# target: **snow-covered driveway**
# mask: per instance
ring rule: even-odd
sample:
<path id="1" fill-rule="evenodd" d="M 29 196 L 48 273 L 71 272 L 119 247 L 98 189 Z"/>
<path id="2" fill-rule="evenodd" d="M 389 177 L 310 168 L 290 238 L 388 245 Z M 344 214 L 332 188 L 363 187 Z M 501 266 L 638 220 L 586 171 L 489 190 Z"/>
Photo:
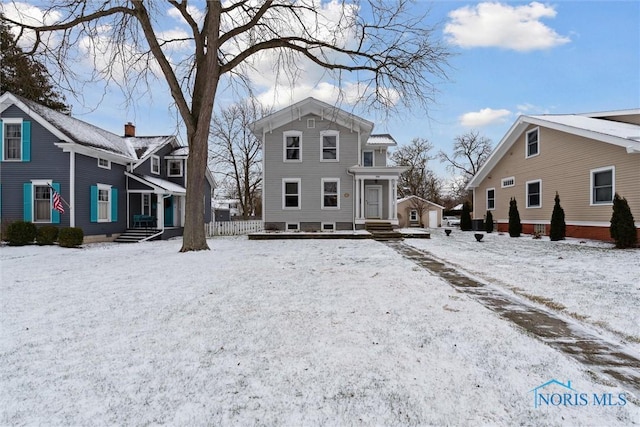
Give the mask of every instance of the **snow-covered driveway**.
<path id="1" fill-rule="evenodd" d="M 570 381 L 576 391 L 617 396 L 626 391 L 607 386 L 570 359 L 530 337 L 384 245 L 366 240 L 249 241 L 244 238 L 211 239 L 209 252 L 179 254 L 180 241 L 119 245 L 89 245 L 77 251 L 51 247 L 1 248 L 0 424 L 129 425 L 166 424 L 179 425 L 265 425 L 550 424 L 627 425 L 640 422 L 639 397 L 627 395 L 625 406 L 590 405 L 534 407 L 533 389 L 551 380 Z"/>

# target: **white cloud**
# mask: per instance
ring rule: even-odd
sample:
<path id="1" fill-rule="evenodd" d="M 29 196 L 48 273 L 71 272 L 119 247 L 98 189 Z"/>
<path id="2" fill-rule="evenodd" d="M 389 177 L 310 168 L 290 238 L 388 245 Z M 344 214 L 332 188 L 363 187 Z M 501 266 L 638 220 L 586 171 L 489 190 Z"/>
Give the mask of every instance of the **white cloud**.
<path id="1" fill-rule="evenodd" d="M 10 19 L 16 21 L 35 26 L 46 25 L 50 25 L 59 21 L 62 17 L 61 13 L 54 10 L 45 14 L 42 9 L 26 3 L 18 2 L 9 2 L 0 4 L 0 12 Z M 26 30 L 18 43 L 19 47 L 26 50 L 30 50 L 36 40 L 34 31 Z M 55 32 L 42 35 L 41 42 L 50 47 L 56 47 L 59 43 L 59 38 Z M 19 32 L 18 28 L 10 26 L 14 36 L 17 36 Z"/>
<path id="2" fill-rule="evenodd" d="M 569 38 L 561 35 L 540 21 L 544 18 L 553 18 L 557 15 L 554 7 L 536 2 L 520 6 L 511 6 L 506 4 L 489 2 L 484 2 L 473 6 L 466 6 L 455 10 L 449 13 L 450 22 L 446 25 L 444 31 L 450 43 L 466 48 L 481 47 L 497 47 L 519 51 L 528 51 L 552 48 L 570 42 Z"/>
<path id="3" fill-rule="evenodd" d="M 489 108 L 484 108 L 477 112 L 471 112 L 463 114 L 460 118 L 460 125 L 468 127 L 479 127 L 497 123 L 503 123 L 512 114 L 509 110 L 501 109 L 496 110 Z"/>

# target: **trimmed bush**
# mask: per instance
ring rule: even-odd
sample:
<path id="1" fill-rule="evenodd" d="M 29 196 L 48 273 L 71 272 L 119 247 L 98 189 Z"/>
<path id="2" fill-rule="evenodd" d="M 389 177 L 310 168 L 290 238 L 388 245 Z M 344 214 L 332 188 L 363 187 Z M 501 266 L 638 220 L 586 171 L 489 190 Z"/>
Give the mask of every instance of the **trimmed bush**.
<path id="1" fill-rule="evenodd" d="M 58 242 L 60 246 L 69 248 L 78 247 L 82 244 L 84 235 L 82 228 L 69 227 L 60 229 L 58 237 Z"/>
<path id="2" fill-rule="evenodd" d="M 550 226 L 550 240 L 555 241 L 564 240 L 566 235 L 566 227 L 564 210 L 560 205 L 560 201 L 558 193 L 556 191 L 554 208 L 552 214 Z"/>
<path id="3" fill-rule="evenodd" d="M 617 248 L 634 248 L 637 244 L 637 230 L 634 223 L 634 219 L 627 201 L 626 198 L 621 198 L 616 192 L 613 202 L 613 213 L 611 218 L 610 233 L 611 236 L 614 240 Z"/>
<path id="4" fill-rule="evenodd" d="M 470 202 L 464 202 L 462 209 L 460 224 L 460 227 L 462 231 L 468 231 L 472 230 L 471 207 L 469 203 Z"/>
<path id="5" fill-rule="evenodd" d="M 39 227 L 37 232 L 36 241 L 38 245 L 53 245 L 56 240 L 57 240 L 59 231 L 57 227 L 49 225 Z"/>
<path id="6" fill-rule="evenodd" d="M 485 232 L 488 233 L 492 233 L 494 228 L 493 219 L 493 217 L 491 211 L 487 211 L 487 212 L 484 225 L 485 225 Z"/>
<path id="7" fill-rule="evenodd" d="M 509 215 L 509 233 L 510 237 L 520 237 L 522 230 L 522 226 L 519 214 L 517 207 L 517 203 L 515 198 L 511 198 L 510 202 Z"/>
<path id="8" fill-rule="evenodd" d="M 19 221 L 15 221 L 7 226 L 7 241 L 10 246 L 22 246 L 33 243 L 36 237 L 37 233 L 37 229 L 35 225 L 31 222 Z"/>

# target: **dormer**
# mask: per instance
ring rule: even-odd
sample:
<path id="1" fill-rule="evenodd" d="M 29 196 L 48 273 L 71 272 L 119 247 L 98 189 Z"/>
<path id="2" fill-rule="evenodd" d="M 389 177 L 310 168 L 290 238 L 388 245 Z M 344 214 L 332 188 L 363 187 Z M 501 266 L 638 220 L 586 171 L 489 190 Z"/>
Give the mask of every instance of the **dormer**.
<path id="1" fill-rule="evenodd" d="M 362 149 L 362 153 L 360 161 L 362 167 L 387 167 L 387 151 L 389 147 L 397 146 L 396 142 L 390 134 L 372 134 L 367 140 Z"/>

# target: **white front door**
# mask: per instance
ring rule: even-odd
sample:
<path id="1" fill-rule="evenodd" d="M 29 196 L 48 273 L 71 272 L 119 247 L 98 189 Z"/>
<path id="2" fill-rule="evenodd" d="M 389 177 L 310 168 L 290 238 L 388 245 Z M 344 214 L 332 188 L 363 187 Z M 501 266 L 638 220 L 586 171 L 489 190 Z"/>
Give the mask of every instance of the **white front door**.
<path id="1" fill-rule="evenodd" d="M 365 199 L 366 207 L 366 218 L 375 218 L 380 219 L 382 211 L 382 186 L 366 186 L 366 195 Z"/>

